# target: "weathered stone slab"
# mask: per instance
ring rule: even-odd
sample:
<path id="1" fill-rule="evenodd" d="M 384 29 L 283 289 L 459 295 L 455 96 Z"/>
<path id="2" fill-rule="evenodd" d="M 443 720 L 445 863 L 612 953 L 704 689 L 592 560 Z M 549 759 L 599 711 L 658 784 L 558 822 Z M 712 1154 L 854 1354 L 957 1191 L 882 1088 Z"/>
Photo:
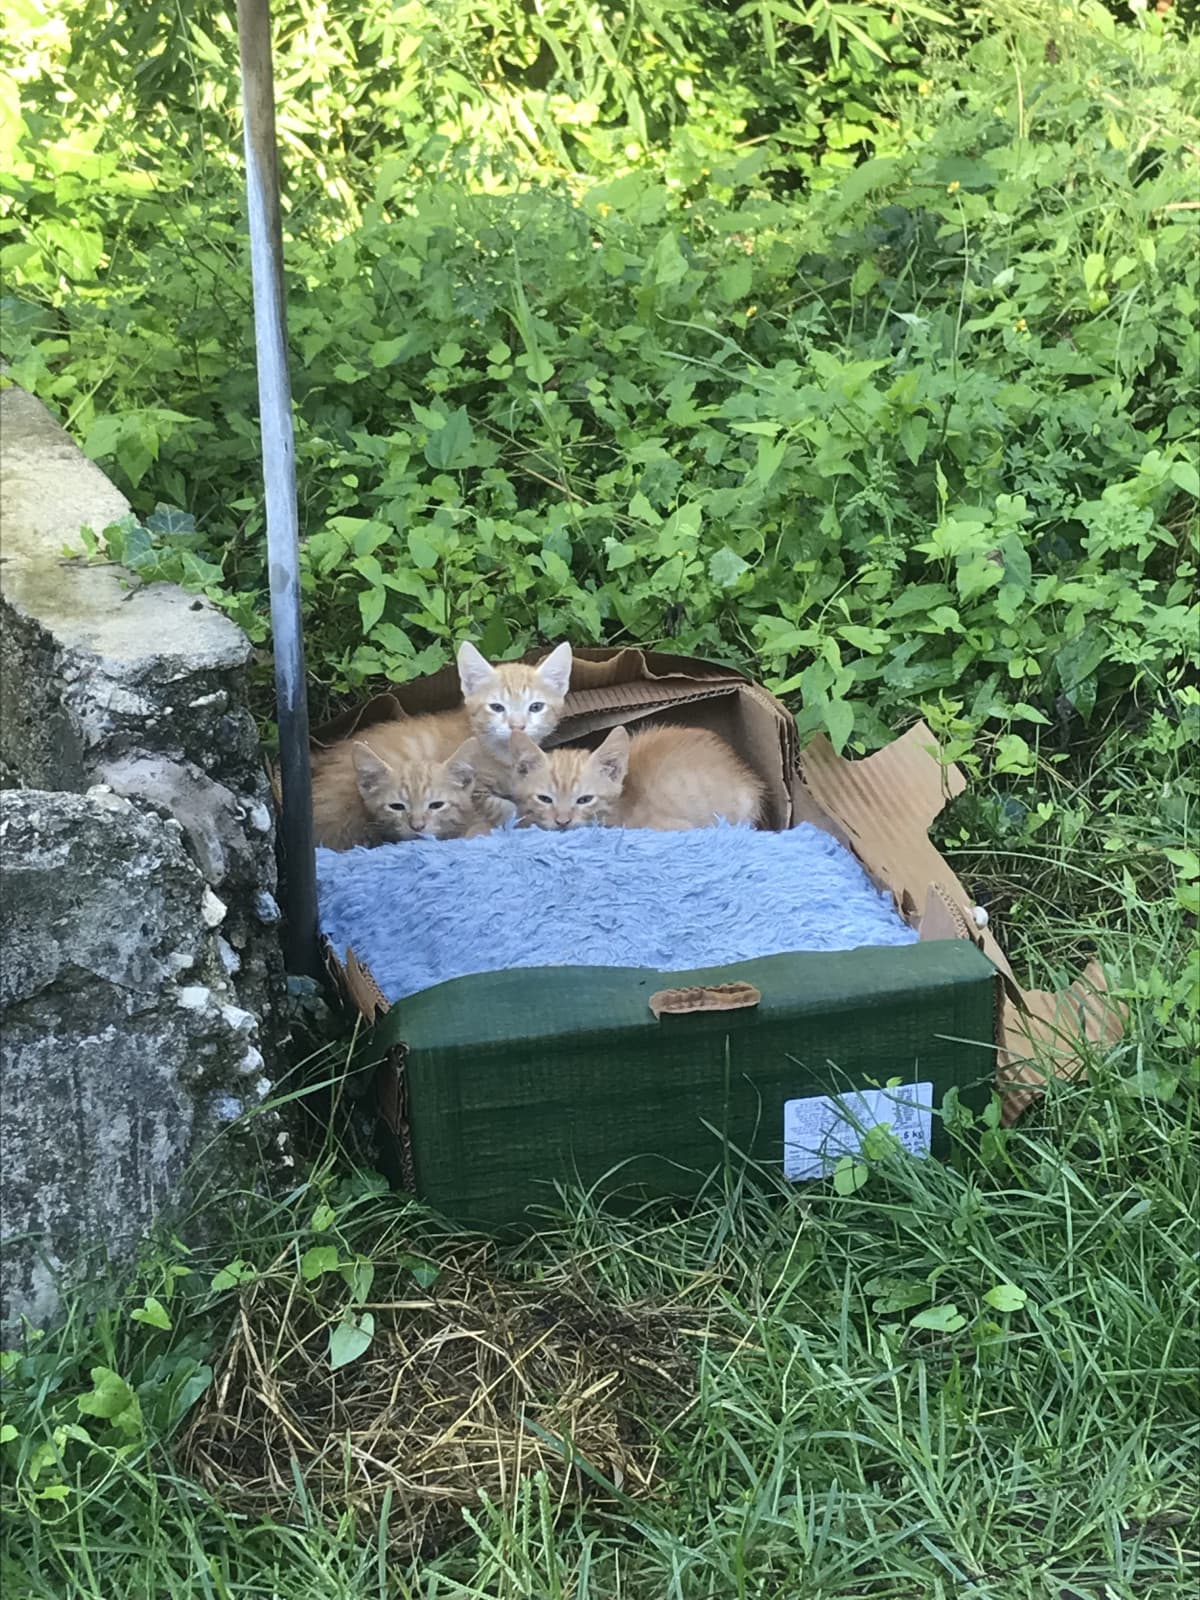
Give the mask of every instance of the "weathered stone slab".
<path id="1" fill-rule="evenodd" d="M 13 388 L 0 395 L 0 838 L 5 882 L 1 903 L 3 1045 L 5 1317 L 50 1315 L 57 1274 L 77 1268 L 93 1244 L 123 1257 L 160 1212 L 180 1203 L 187 1163 L 265 1092 L 282 1046 L 283 971 L 278 941 L 273 813 L 247 694 L 248 640 L 221 611 L 169 584 L 144 585 L 114 566 L 65 559 L 86 525 L 98 532 L 128 512 L 127 502 L 33 397 Z M 235 1187 L 253 1187 L 262 1165 L 229 1137 L 217 1142 L 217 1162 L 243 1160 Z"/>
<path id="2" fill-rule="evenodd" d="M 0 1251 L 6 1264 L 0 1289 L 0 1320 L 9 1330 L 22 1314 L 43 1321 L 56 1310 L 59 1278 L 73 1275 L 93 1250 L 116 1262 L 129 1257 L 153 1217 L 169 1218 L 188 1203 L 187 1169 L 197 1150 L 269 1091 L 256 1018 L 239 1005 L 220 954 L 220 923 L 205 907 L 211 891 L 184 847 L 180 826 L 103 789 L 82 795 L 26 790 L 0 793 L 0 904 L 3 908 L 5 958 L 0 979 L 4 1178 L 0 1214 Z M 211 1146 L 204 1181 L 246 1186 L 247 1151 L 230 1137 Z"/>

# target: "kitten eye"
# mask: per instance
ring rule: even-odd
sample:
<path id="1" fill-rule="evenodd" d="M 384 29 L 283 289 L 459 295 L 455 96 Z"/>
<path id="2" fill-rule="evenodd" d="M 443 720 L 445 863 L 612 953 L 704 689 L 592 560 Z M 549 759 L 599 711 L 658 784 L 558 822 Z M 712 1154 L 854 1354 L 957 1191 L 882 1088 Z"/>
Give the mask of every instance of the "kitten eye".
<path id="1" fill-rule="evenodd" d="M 549 806 L 553 806 L 553 797 L 546 794 L 536 794 L 535 799 L 541 804 Z"/>
<path id="2" fill-rule="evenodd" d="M 446 801 L 439 799 L 428 801 L 427 810 L 434 811 L 444 808 Z"/>
<path id="3" fill-rule="evenodd" d="M 536 713 L 545 710 L 545 703 L 541 701 L 531 702 L 528 708 L 530 713 Z"/>
<path id="4" fill-rule="evenodd" d="M 592 794 L 585 794 L 576 797 L 575 804 L 581 806 L 591 804 L 596 797 Z"/>
<path id="5" fill-rule="evenodd" d="M 406 811 L 407 807 L 405 803 L 400 801 L 397 801 L 389 803 L 389 809 L 400 812 Z"/>
<path id="6" fill-rule="evenodd" d="M 489 711 L 499 714 L 503 714 L 505 710 L 504 704 L 496 702 L 491 702 L 488 706 Z"/>

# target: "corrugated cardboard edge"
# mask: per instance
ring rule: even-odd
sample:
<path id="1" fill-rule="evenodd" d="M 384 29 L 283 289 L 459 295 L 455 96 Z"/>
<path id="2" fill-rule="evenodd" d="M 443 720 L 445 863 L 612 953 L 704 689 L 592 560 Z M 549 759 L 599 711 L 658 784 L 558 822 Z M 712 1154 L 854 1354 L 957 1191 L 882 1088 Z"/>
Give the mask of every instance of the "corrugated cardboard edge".
<path id="1" fill-rule="evenodd" d="M 815 736 L 798 761 L 800 782 L 817 806 L 836 822 L 868 873 L 892 892 L 900 912 L 925 939 L 968 938 L 987 955 L 1002 977 L 998 1020 L 996 1080 L 1003 1097 L 1004 1123 L 1012 1124 L 1032 1104 L 1050 1074 L 1065 1078 L 1079 1077 L 1091 1052 L 1111 1046 L 1122 1036 L 1127 1010 L 1109 995 L 1103 969 L 1094 961 L 1063 991 L 1022 990 L 992 932 L 975 926 L 972 900 L 927 833 L 946 803 L 966 789 L 966 779 L 956 766 L 943 762 L 934 734 L 920 722 L 883 749 L 857 762 L 838 757 L 824 735 Z"/>
<path id="2" fill-rule="evenodd" d="M 816 735 L 802 753 L 796 747 L 794 718 L 774 695 L 729 666 L 629 648 L 577 651 L 561 737 L 578 738 L 618 721 L 622 707 L 640 717 L 737 691 L 779 715 L 782 770 L 792 773 L 791 822 L 809 821 L 825 829 L 854 852 L 870 876 L 893 895 L 900 914 L 924 939 L 968 938 L 990 958 L 1001 978 L 997 1025 L 996 1082 L 1004 1097 L 1004 1121 L 1012 1124 L 1036 1098 L 1049 1073 L 1066 1078 L 1080 1075 L 1092 1050 L 1113 1045 L 1123 1033 L 1126 1010 L 1109 996 L 1102 968 L 1094 962 L 1064 991 L 1021 990 L 994 934 L 975 925 L 970 897 L 928 835 L 936 816 L 968 786 L 960 768 L 943 760 L 934 734 L 922 721 L 869 757 L 853 761 L 837 755 L 824 735 Z M 449 667 L 431 677 L 394 688 L 315 731 L 314 746 L 342 738 L 359 727 L 453 705 L 457 699 L 456 673 Z M 372 974 L 350 950 L 344 964 L 326 946 L 326 962 L 335 983 L 369 1025 L 390 1008 Z M 536 662 L 546 651 L 540 648 L 521 658 Z"/>

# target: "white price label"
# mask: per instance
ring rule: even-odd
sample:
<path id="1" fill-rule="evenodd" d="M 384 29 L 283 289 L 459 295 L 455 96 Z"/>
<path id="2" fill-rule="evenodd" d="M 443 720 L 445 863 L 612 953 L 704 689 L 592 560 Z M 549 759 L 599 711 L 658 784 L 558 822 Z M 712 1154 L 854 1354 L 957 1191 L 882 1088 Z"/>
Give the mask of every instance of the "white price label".
<path id="1" fill-rule="evenodd" d="M 906 1150 L 917 1157 L 927 1157 L 931 1144 L 933 1083 L 921 1082 L 880 1089 L 849 1091 L 841 1096 L 817 1096 L 787 1101 L 784 1106 L 784 1177 L 793 1182 L 829 1176 L 842 1157 L 860 1155 L 866 1134 L 874 1127 L 888 1126 Z"/>

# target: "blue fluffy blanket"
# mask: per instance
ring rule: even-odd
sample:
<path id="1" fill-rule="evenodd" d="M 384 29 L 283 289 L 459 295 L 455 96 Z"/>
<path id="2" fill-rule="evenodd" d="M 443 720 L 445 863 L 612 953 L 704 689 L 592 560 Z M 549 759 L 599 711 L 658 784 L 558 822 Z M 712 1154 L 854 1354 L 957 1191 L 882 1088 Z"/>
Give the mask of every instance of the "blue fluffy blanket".
<path id="1" fill-rule="evenodd" d="M 779 953 L 912 943 L 918 936 L 900 919 L 889 897 L 874 888 L 855 859 L 826 834 L 806 823 L 781 834 L 725 825 L 676 833 L 596 828 L 561 833 L 511 829 L 468 840 L 402 843 L 344 852 L 317 851 L 321 928 L 341 958 L 351 946 L 391 1002 L 459 976 L 500 969 L 557 965 L 633 966 L 668 972 L 720 965 Z"/>

